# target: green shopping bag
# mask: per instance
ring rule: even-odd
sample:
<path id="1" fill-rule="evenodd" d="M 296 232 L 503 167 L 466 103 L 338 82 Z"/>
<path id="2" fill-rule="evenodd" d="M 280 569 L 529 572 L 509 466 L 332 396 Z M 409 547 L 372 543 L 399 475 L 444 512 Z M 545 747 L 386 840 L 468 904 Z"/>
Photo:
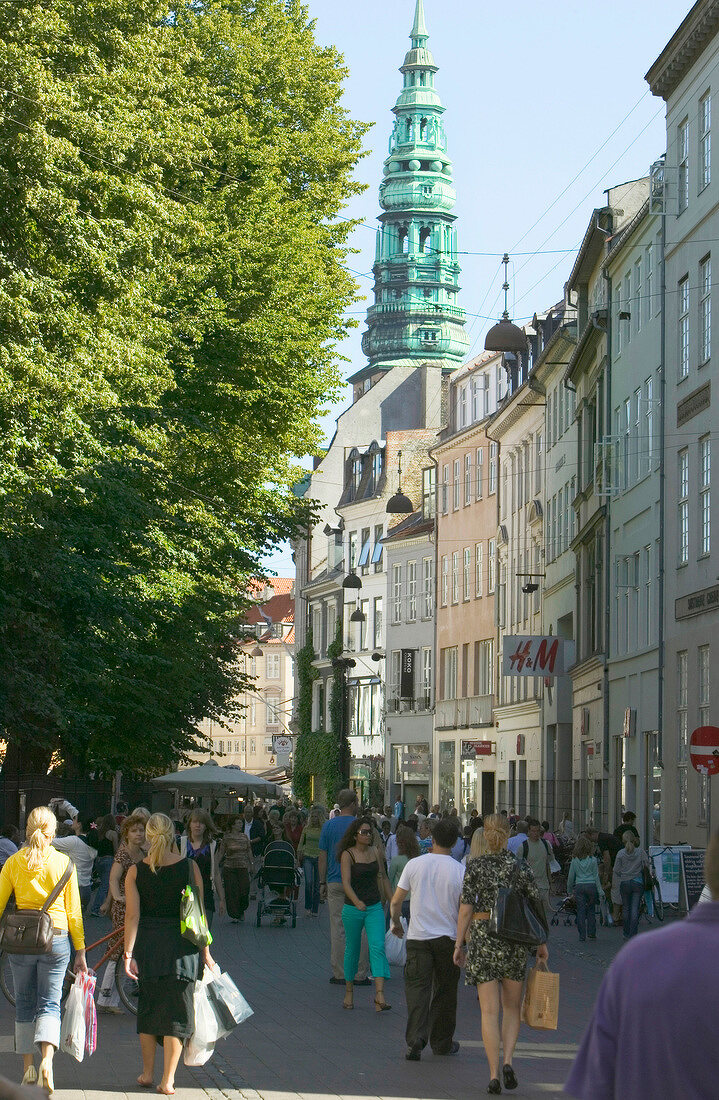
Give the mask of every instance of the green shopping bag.
<path id="1" fill-rule="evenodd" d="M 181 936 L 198 947 L 208 947 L 214 941 L 208 926 L 205 909 L 194 882 L 191 862 L 188 858 L 188 882 L 182 891 L 180 914 Z"/>

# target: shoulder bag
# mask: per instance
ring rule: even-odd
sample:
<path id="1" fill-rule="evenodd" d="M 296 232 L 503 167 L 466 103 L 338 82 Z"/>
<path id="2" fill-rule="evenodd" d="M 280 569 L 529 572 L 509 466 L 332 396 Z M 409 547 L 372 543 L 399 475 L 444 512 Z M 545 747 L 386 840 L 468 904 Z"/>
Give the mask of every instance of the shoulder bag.
<path id="1" fill-rule="evenodd" d="M 546 943 L 548 936 L 548 925 L 542 906 L 526 895 L 514 884 L 520 868 L 518 864 L 513 871 L 508 885 L 499 885 L 497 898 L 491 912 L 487 927 L 487 933 L 512 944 L 527 946 L 531 948 Z"/>
<path id="2" fill-rule="evenodd" d="M 180 929 L 182 937 L 198 947 L 202 948 L 210 946 L 213 940 L 207 921 L 205 910 L 194 881 L 192 866 L 192 861 L 188 859 L 188 883 L 183 889 L 181 897 L 180 916 Z"/>
<path id="3" fill-rule="evenodd" d="M 48 911 L 64 889 L 75 869 L 72 861 L 68 859 L 68 864 L 60 879 L 46 899 L 41 909 L 23 909 L 5 913 L 0 924 L 0 949 L 8 954 L 35 955 L 48 954 L 52 951 L 54 931 L 53 921 Z"/>

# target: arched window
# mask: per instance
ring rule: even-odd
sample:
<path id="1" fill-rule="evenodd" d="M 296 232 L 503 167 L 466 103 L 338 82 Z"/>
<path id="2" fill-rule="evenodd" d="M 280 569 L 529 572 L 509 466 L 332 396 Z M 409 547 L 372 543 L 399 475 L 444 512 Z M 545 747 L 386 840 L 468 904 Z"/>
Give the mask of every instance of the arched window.
<path id="1" fill-rule="evenodd" d="M 426 116 L 420 120 L 420 141 L 426 141 L 427 135 L 427 127 L 428 125 Z"/>
<path id="2" fill-rule="evenodd" d="M 408 236 L 408 230 L 407 226 L 400 226 L 398 231 L 399 235 L 399 239 L 400 251 L 404 253 L 408 252 L 409 245 Z"/>
<path id="3" fill-rule="evenodd" d="M 420 229 L 419 240 L 419 252 L 424 253 L 430 251 L 431 231 L 429 227 L 423 227 Z"/>

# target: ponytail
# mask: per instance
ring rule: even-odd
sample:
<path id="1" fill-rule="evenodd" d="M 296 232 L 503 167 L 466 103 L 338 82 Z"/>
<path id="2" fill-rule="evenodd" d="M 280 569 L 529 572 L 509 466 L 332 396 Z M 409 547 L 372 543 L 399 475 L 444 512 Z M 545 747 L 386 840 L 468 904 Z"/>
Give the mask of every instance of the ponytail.
<path id="1" fill-rule="evenodd" d="M 152 872 L 156 873 L 157 867 L 163 865 L 166 856 L 174 844 L 175 834 L 173 823 L 167 815 L 160 813 L 155 813 L 148 819 L 146 826 L 146 836 L 149 842 L 147 861 Z"/>
<path id="2" fill-rule="evenodd" d="M 55 835 L 57 820 L 50 807 L 40 806 L 31 811 L 26 824 L 26 835 L 28 851 L 27 860 L 28 870 L 37 871 L 44 865 L 48 849 Z"/>

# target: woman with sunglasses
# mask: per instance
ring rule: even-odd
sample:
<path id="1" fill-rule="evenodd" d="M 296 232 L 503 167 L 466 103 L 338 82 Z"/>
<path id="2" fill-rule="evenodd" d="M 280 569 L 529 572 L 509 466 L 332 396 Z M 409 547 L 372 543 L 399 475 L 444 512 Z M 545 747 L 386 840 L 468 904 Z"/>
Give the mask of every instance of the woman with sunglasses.
<path id="1" fill-rule="evenodd" d="M 385 920 L 383 904 L 389 893 L 384 861 L 374 846 L 374 826 L 371 818 L 364 816 L 355 820 L 349 827 L 337 846 L 346 901 L 341 912 L 345 934 L 344 974 L 346 989 L 343 1005 L 345 1009 L 353 1009 L 353 984 L 359 961 L 362 931 L 365 930 L 369 947 L 371 970 L 375 980 L 375 1006 L 377 1013 L 390 1009 L 384 998 L 384 981 L 391 976 L 385 952 Z"/>

